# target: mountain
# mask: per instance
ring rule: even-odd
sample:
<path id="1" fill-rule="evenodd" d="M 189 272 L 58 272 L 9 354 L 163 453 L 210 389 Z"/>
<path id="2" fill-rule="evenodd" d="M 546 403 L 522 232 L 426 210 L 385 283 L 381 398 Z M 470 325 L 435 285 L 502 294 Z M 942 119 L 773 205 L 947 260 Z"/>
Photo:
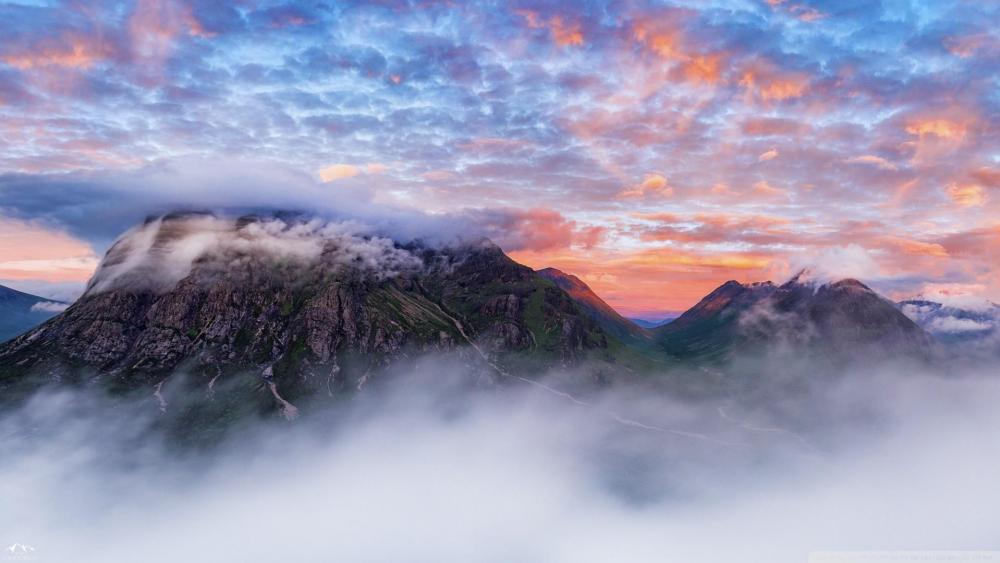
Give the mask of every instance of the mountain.
<path id="1" fill-rule="evenodd" d="M 584 312 L 598 323 L 607 332 L 625 341 L 647 341 L 651 339 L 651 334 L 646 330 L 632 321 L 622 316 L 592 291 L 590 287 L 576 276 L 571 274 L 567 274 L 555 268 L 546 268 L 537 271 L 537 274 L 551 281 L 558 287 L 564 291 L 581 307 Z"/>
<path id="2" fill-rule="evenodd" d="M 610 337 L 553 282 L 508 258 L 500 248 L 486 240 L 449 247 L 432 247 L 416 241 L 405 244 L 351 230 L 353 226 L 298 218 L 246 216 L 231 220 L 206 214 L 174 214 L 150 219 L 123 235 L 109 250 L 81 298 L 52 321 L 0 347 L 0 392 L 30 388 L 35 380 L 90 381 L 95 376 L 120 390 L 159 384 L 169 375 L 181 371 L 196 385 L 210 392 L 228 378 L 258 390 L 269 391 L 281 402 L 360 388 L 391 363 L 428 351 L 453 352 L 481 365 L 489 377 L 498 378 L 513 365 L 554 365 L 605 353 Z"/>
<path id="3" fill-rule="evenodd" d="M 923 299 L 913 299 L 899 302 L 900 311 L 944 344 L 997 344 L 1000 350 L 1000 305 L 992 303 L 981 303 L 973 308 L 963 308 Z"/>
<path id="4" fill-rule="evenodd" d="M 335 223 L 293 215 L 218 217 L 210 214 L 184 213 L 151 218 L 122 235 L 108 251 L 82 297 L 55 318 L 0 346 L 0 398 L 14 401 L 49 383 L 92 386 L 118 393 L 136 393 L 157 403 L 182 430 L 178 435 L 210 433 L 243 416 L 277 411 L 291 418 L 302 408 L 351 396 L 355 391 L 410 373 L 419 357 L 430 352 L 475 376 L 467 381 L 486 385 L 507 380 L 531 380 L 558 366 L 560 386 L 644 375 L 666 375 L 651 383 L 693 390 L 704 388 L 702 378 L 670 377 L 670 369 L 780 351 L 862 360 L 875 357 L 925 357 L 932 339 L 894 305 L 854 279 L 819 285 L 794 279 L 784 285 L 725 283 L 673 322 L 648 331 L 619 315 L 578 278 L 551 268 L 537 272 L 513 261 L 488 239 L 442 246 L 384 238 L 353 222 Z"/>
<path id="5" fill-rule="evenodd" d="M 61 302 L 47 299 L 22 292 L 0 285 L 0 342 L 8 340 L 42 323 L 65 309 L 66 304 Z"/>
<path id="6" fill-rule="evenodd" d="M 660 319 L 654 320 L 639 318 L 627 318 L 632 322 L 641 327 L 647 329 L 654 329 L 669 323 L 676 319 L 676 316 L 669 316 Z"/>
<path id="7" fill-rule="evenodd" d="M 838 360 L 859 361 L 890 358 L 927 358 L 933 339 L 922 329 L 899 311 L 895 305 L 857 280 L 846 279 L 830 283 L 804 282 L 801 275 L 780 286 L 767 282 L 744 284 L 734 281 L 726 282 L 674 321 L 654 331 L 655 337 L 664 351 L 679 360 L 722 361 L 738 355 L 754 356 L 788 352 L 817 354 Z"/>

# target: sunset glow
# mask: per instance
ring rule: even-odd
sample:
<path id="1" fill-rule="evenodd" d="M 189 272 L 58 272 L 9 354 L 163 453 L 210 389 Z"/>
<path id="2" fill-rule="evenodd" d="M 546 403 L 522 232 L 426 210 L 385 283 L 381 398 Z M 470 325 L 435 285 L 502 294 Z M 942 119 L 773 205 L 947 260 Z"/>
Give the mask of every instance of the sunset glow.
<path id="1" fill-rule="evenodd" d="M 173 190 L 138 178 L 160 178 L 162 168 L 197 157 L 207 177 L 231 161 L 267 162 L 294 170 L 332 198 L 356 190 L 374 204 L 412 208 L 434 215 L 476 213 L 478 225 L 517 260 L 534 268 L 553 266 L 577 275 L 623 314 L 654 316 L 685 309 L 726 280 L 780 280 L 818 259 L 841 265 L 895 299 L 931 293 L 945 287 L 1000 301 L 1000 36 L 996 35 L 1000 6 L 989 3 L 750 0 L 661 3 L 547 2 L 230 3 L 142 0 L 113 5 L 84 2 L 16 2 L 0 7 L 0 281 L 84 282 L 115 235 L 101 214 L 117 204 L 96 187 L 119 173 L 115 191 L 161 203 Z M 59 181 L 59 194 L 38 187 Z"/>

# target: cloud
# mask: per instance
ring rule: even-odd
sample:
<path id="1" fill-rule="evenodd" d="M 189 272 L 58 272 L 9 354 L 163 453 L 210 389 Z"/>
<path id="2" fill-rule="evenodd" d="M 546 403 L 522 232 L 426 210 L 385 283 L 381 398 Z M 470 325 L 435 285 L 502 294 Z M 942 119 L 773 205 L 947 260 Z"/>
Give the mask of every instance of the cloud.
<path id="1" fill-rule="evenodd" d="M 755 96 L 764 102 L 781 101 L 802 97 L 808 89 L 809 79 L 805 74 L 796 72 L 788 72 L 780 69 L 771 62 L 761 59 L 747 66 L 740 75 L 739 85 L 744 87 L 749 96 Z"/>
<path id="2" fill-rule="evenodd" d="M 754 118 L 745 119 L 741 124 L 741 131 L 745 134 L 755 136 L 799 135 L 807 132 L 810 128 L 808 124 L 791 119 L 785 118 Z"/>
<path id="3" fill-rule="evenodd" d="M 319 170 L 319 176 L 323 182 L 331 182 L 342 179 L 354 177 L 361 173 L 361 169 L 355 165 L 343 164 L 333 164 Z"/>
<path id="4" fill-rule="evenodd" d="M 37 311 L 59 313 L 65 310 L 69 305 L 66 303 L 62 303 L 46 301 L 44 301 L 33 304 L 30 311 Z"/>
<path id="5" fill-rule="evenodd" d="M 606 227 L 608 239 L 627 241 L 632 226 L 611 216 L 653 204 L 681 214 L 713 208 L 753 215 L 764 205 L 795 203 L 768 210 L 814 232 L 836 233 L 848 218 L 882 223 L 871 239 L 896 236 L 935 243 L 950 233 L 987 228 L 995 204 L 993 173 L 996 35 L 982 25 L 994 16 L 984 2 L 954 10 L 942 3 L 900 4 L 888 18 L 876 3 L 835 10 L 821 4 L 789 0 L 773 7 L 748 1 L 730 7 L 690 2 L 674 7 L 598 1 L 575 11 L 553 4 L 522 5 L 422 2 L 398 11 L 379 3 L 349 3 L 336 10 L 300 4 L 239 5 L 200 2 L 6 3 L 0 8 L 0 136 L 12 150 L 0 151 L 0 180 L 5 215 L 38 220 L 92 244 L 99 255 L 119 233 L 152 212 L 230 204 L 372 215 L 372 202 L 408 204 L 425 213 L 456 215 L 464 208 L 515 207 L 557 209 L 567 220 Z M 982 280 L 984 263 L 950 251 L 952 261 L 929 270 L 882 244 L 882 258 L 906 276 Z M 983 204 L 933 206 L 942 200 L 950 183 L 985 189 Z M 148 170 L 174 159 L 201 161 L 202 174 L 155 175 Z M 359 173 L 322 186 L 318 170 L 337 163 L 358 168 Z M 670 178 L 662 192 L 639 190 L 646 172 Z M 762 178 L 756 157 L 770 148 L 778 153 Z M 411 218 L 398 222 L 409 232 L 433 220 Z M 777 260 L 814 248 L 807 244 L 780 250 Z M 266 169 L 264 162 L 278 163 L 287 173 Z"/>
<path id="6" fill-rule="evenodd" d="M 568 563 L 682 560 L 693 563 L 741 560 L 797 562 L 816 549 L 882 547 L 887 538 L 910 550 L 992 546 L 1000 501 L 991 470 L 1000 460 L 994 435 L 1000 391 L 994 378 L 971 373 L 947 378 L 920 372 L 896 373 L 864 368 L 841 377 L 798 383 L 795 396 L 767 402 L 707 400 L 693 404 L 644 389 L 622 389 L 590 397 L 584 407 L 529 386 L 463 393 L 454 363 L 418 358 L 382 393 L 342 402 L 325 416 L 238 429 L 230 442 L 183 456 L 156 432 L 183 403 L 177 381 L 163 386 L 168 413 L 161 416 L 151 396 L 134 403 L 66 390 L 37 396 L 21 409 L 5 409 L 0 419 L 6 454 L 0 458 L 0 491 L 15 510 L 0 511 L 0 527 L 12 540 L 33 545 L 40 559 L 115 562 L 134 561 L 137 553 L 151 563 L 197 558 L 216 561 L 319 561 L 333 553 L 347 561 L 393 562 L 401 560 Z M 217 401 L 240 382 L 218 382 Z M 610 415 L 644 424 L 646 428 L 615 423 Z M 943 523 L 939 510 L 963 505 Z"/>
<path id="7" fill-rule="evenodd" d="M 464 224 L 463 231 L 488 237 L 508 252 L 524 250 L 542 251 L 567 248 L 576 245 L 586 248 L 592 247 L 600 242 L 604 234 L 604 228 L 593 226 L 582 226 L 553 210 L 539 208 L 525 210 L 497 208 L 493 209 L 471 209 L 451 217 L 454 224 Z"/>
<path id="8" fill-rule="evenodd" d="M 786 191 L 780 188 L 773 186 L 764 179 L 753 184 L 752 191 L 756 195 L 767 198 L 780 198 L 787 197 Z"/>
<path id="9" fill-rule="evenodd" d="M 758 162 L 762 162 L 771 160 L 777 157 L 779 154 L 777 150 L 772 148 L 767 151 L 759 155 Z"/>
<path id="10" fill-rule="evenodd" d="M 186 210 L 289 211 L 307 211 L 320 215 L 370 219 L 372 224 L 396 213 L 409 216 L 411 220 L 400 222 L 403 230 L 419 222 L 419 213 L 382 206 L 377 210 L 370 206 L 372 191 L 363 185 L 338 186 L 336 191 L 318 182 L 309 175 L 286 165 L 264 161 L 187 158 L 160 162 L 131 171 L 79 172 L 39 176 L 12 174 L 0 176 L 0 195 L 5 203 L 3 214 L 12 219 L 31 220 L 42 226 L 58 229 L 90 242 L 100 251 L 119 235 L 148 216 Z"/>
<path id="11" fill-rule="evenodd" d="M 993 323 L 971 319 L 945 316 L 933 319 L 926 328 L 933 333 L 954 333 L 977 332 L 992 330 L 994 327 Z"/>
<path id="12" fill-rule="evenodd" d="M 975 184 L 967 184 L 951 183 L 944 189 L 953 202 L 960 207 L 981 207 L 985 204 L 987 199 L 985 190 L 982 186 Z"/>
<path id="13" fill-rule="evenodd" d="M 582 45 L 585 39 L 579 23 L 570 21 L 560 15 L 554 15 L 548 18 L 543 18 L 538 11 L 519 9 L 514 12 L 522 18 L 530 29 L 549 29 L 553 42 L 562 47 Z"/>
<path id="14" fill-rule="evenodd" d="M 961 35 L 945 37 L 943 41 L 944 47 L 953 55 L 963 58 L 968 58 L 974 56 L 979 50 L 992 48 L 996 49 L 1000 42 L 996 36 L 989 33 L 984 32 L 982 33 L 975 33 L 968 35 Z"/>
<path id="15" fill-rule="evenodd" d="M 947 118 L 919 117 L 910 121 L 906 126 L 907 133 L 921 137 L 932 137 L 943 140 L 952 141 L 961 141 L 967 134 L 968 128 L 965 123 L 955 120 Z"/>
<path id="16" fill-rule="evenodd" d="M 372 175 L 385 173 L 388 168 L 385 164 L 377 163 L 370 163 L 362 166 L 347 164 L 333 164 L 320 169 L 318 174 L 322 182 L 327 183 L 358 176 L 362 173 Z"/>
<path id="17" fill-rule="evenodd" d="M 73 302 L 84 292 L 86 285 L 86 280 L 63 282 L 55 282 L 44 280 L 32 279 L 22 280 L 21 279 L 0 279 L 0 284 L 16 290 L 48 299 L 69 303 Z M 88 275 L 88 279 L 96 266 L 96 262 Z"/>
<path id="18" fill-rule="evenodd" d="M 992 310 L 994 306 L 989 300 L 983 298 L 982 294 L 986 288 L 977 284 L 943 283 L 928 283 L 923 286 L 918 293 L 918 297 L 942 304 L 946 306 L 980 312 Z"/>
<path id="19" fill-rule="evenodd" d="M 799 257 L 792 261 L 792 270 L 797 271 L 805 270 L 806 274 L 801 280 L 806 281 L 812 281 L 822 284 L 841 280 L 847 278 L 852 278 L 864 282 L 870 282 L 880 279 L 883 275 L 879 265 L 868 250 L 857 244 L 829 248 L 811 257 Z"/>
<path id="20" fill-rule="evenodd" d="M 130 230 L 114 243 L 88 285 L 86 294 L 94 294 L 114 289 L 168 291 L 191 274 L 196 263 L 202 271 L 211 273 L 214 268 L 229 270 L 261 267 L 260 264 L 291 263 L 306 269 L 318 265 L 334 272 L 348 268 L 364 272 L 379 280 L 397 276 L 400 272 L 417 270 L 423 265 L 421 260 L 407 251 L 396 247 L 393 240 L 365 235 L 363 225 L 351 222 L 334 223 L 318 219 L 286 220 L 275 218 L 252 220 L 231 219 L 199 214 L 160 217 Z"/>
<path id="21" fill-rule="evenodd" d="M 885 170 L 897 170 L 897 166 L 882 157 L 874 155 L 860 155 L 862 156 L 851 157 L 845 161 L 849 163 L 855 163 L 870 164 Z"/>
<path id="22" fill-rule="evenodd" d="M 657 173 L 649 173 L 644 176 L 643 181 L 627 188 L 620 192 L 618 197 L 627 199 L 632 198 L 642 198 L 654 195 L 660 197 L 671 197 L 674 193 L 674 189 L 669 185 L 665 176 Z"/>

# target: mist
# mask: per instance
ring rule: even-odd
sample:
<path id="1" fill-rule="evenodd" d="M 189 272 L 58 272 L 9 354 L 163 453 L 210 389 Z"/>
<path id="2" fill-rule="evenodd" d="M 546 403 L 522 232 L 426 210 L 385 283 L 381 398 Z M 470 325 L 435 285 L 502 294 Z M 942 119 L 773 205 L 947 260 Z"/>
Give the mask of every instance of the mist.
<path id="1" fill-rule="evenodd" d="M 128 401 L 79 390 L 44 391 L 0 419 L 4 450 L 0 463 L 0 544 L 30 544 L 38 561 L 511 561 L 566 562 L 609 561 L 806 561 L 810 552 L 832 550 L 999 550 L 1000 492 L 994 481 L 999 468 L 1000 382 L 988 369 L 955 374 L 859 370 L 820 380 L 760 400 L 721 395 L 691 399 L 650 392 L 652 382 L 622 385 L 573 397 L 554 389 L 572 373 L 549 374 L 540 385 L 473 386 L 445 359 L 431 356 L 410 364 L 395 378 L 315 415 L 287 421 L 273 417 L 249 420 L 220 445 L 200 450 L 177 448 L 156 429 L 163 416 L 151 395 Z"/>
<path id="2" fill-rule="evenodd" d="M 357 270 L 377 280 L 393 277 L 401 271 L 414 270 L 423 265 L 420 259 L 395 245 L 391 239 L 368 235 L 369 227 L 354 221 L 336 222 L 313 218 L 287 222 L 273 216 L 246 221 L 207 214 L 187 214 L 153 219 L 126 232 L 114 244 L 88 285 L 87 294 L 94 294 L 113 289 L 168 291 L 190 274 L 196 262 L 210 261 L 219 270 L 232 270 L 246 267 L 251 260 L 293 263 L 304 267 L 319 263 L 332 268 Z"/>

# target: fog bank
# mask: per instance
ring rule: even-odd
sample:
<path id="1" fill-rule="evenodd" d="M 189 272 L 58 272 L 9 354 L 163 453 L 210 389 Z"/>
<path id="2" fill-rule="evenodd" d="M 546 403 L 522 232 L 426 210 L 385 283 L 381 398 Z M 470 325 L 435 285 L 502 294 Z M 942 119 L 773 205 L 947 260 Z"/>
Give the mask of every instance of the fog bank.
<path id="1" fill-rule="evenodd" d="M 364 396 L 342 405 L 337 418 L 261 424 L 247 429 L 232 443 L 204 452 L 176 452 L 149 433 L 159 414 L 151 401 L 127 404 L 76 392 L 48 392 L 1 419 L 6 452 L 0 461 L 0 543 L 32 545 L 38 561 L 497 561 L 582 562 L 591 561 L 805 561 L 809 551 L 839 549 L 998 549 L 1000 443 L 994 438 L 1000 425 L 1000 380 L 976 375 L 954 378 L 909 374 L 855 373 L 817 392 L 750 406 L 730 401 L 681 402 L 625 389 L 596 397 L 585 407 L 535 387 L 459 393 L 426 363 L 385 394 Z"/>

